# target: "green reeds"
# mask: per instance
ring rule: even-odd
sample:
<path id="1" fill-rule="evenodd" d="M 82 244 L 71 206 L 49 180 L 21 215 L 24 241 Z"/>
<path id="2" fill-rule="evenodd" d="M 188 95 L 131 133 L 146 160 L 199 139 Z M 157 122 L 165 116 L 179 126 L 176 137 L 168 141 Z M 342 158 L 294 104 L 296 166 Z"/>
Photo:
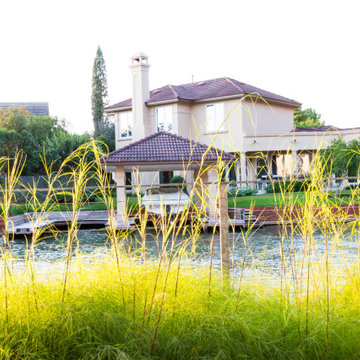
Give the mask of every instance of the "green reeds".
<path id="1" fill-rule="evenodd" d="M 40 311 L 27 301 L 26 289 L 21 283 L 21 277 L 15 277 L 8 298 L 10 305 L 7 336 L 0 336 L 3 351 L 1 355 L 10 354 L 9 358 L 23 358 L 26 353 L 28 358 L 60 358 L 64 359 L 87 358 L 100 358 L 105 349 L 112 349 L 114 354 L 105 358 L 117 358 L 115 354 L 135 358 L 195 359 L 203 357 L 215 357 L 221 354 L 222 358 L 233 359 L 244 357 L 265 359 L 272 358 L 292 359 L 298 357 L 323 358 L 326 338 L 324 318 L 323 298 L 317 296 L 309 318 L 310 335 L 301 339 L 309 344 L 306 349 L 297 346 L 297 323 L 296 306 L 291 301 L 286 311 L 276 290 L 263 283 L 244 286 L 241 294 L 240 305 L 236 307 L 236 293 L 223 290 L 220 274 L 214 273 L 212 284 L 212 296 L 208 297 L 207 267 L 198 267 L 195 276 L 192 269 L 183 268 L 178 279 L 176 269 L 163 269 L 158 276 L 155 263 L 148 261 L 144 264 L 125 260 L 121 265 L 125 287 L 126 307 L 120 301 L 122 290 L 116 275 L 116 266 L 111 259 L 104 258 L 101 262 L 85 265 L 73 264 L 73 274 L 67 288 L 70 294 L 62 304 L 53 300 L 62 296 L 62 281 L 54 279 L 50 282 L 38 279 L 37 297 Z M 353 286 L 358 286 L 358 279 L 353 278 L 339 291 L 333 291 L 333 306 L 337 309 L 332 319 L 327 352 L 329 358 L 347 358 L 357 353 L 360 330 L 357 324 L 359 295 L 354 295 Z M 133 303 L 134 288 L 137 300 L 146 297 L 145 288 L 156 281 L 167 283 L 166 295 L 160 290 L 152 309 L 156 314 L 147 325 L 141 324 L 143 306 L 140 302 Z M 175 300 L 175 291 L 177 291 L 175 319 L 172 311 Z M 158 335 L 154 344 L 154 334 L 156 330 Z M 162 320 L 158 324 L 160 312 Z M 4 321 L 1 326 L 4 331 Z"/>
<path id="2" fill-rule="evenodd" d="M 81 148 L 64 162 L 56 176 L 52 176 L 51 165 L 46 166 L 49 182 L 45 200 L 37 198 L 38 190 L 35 185 L 23 188 L 28 192 L 28 204 L 35 226 L 45 220 L 48 209 L 56 209 L 58 192 L 54 186 L 55 180 L 64 175 L 71 179 L 71 190 L 64 190 L 72 203 L 62 271 L 50 273 L 46 275 L 36 271 L 35 249 L 41 241 L 47 241 L 45 231 L 53 228 L 36 226 L 28 240 L 25 268 L 12 267 L 11 240 L 8 233 L 10 219 L 9 214 L 23 163 L 20 155 L 17 160 L 1 159 L 0 169 L 7 169 L 8 178 L 1 188 L 1 216 L 4 221 L 0 299 L 2 305 L 0 317 L 0 358 L 9 359 L 208 359 L 292 359 L 296 358 L 323 359 L 355 358 L 359 355 L 360 275 L 360 259 L 351 263 L 344 257 L 344 266 L 335 266 L 333 260 L 344 236 L 355 239 L 358 235 L 358 219 L 349 219 L 349 209 L 358 199 L 358 192 L 351 191 L 347 209 L 330 197 L 324 185 L 323 160 L 320 153 L 313 158 L 308 189 L 304 190 L 305 205 L 296 204 L 296 196 L 290 190 L 293 178 L 281 187 L 279 215 L 279 264 L 267 278 L 260 270 L 249 278 L 247 270 L 256 268 L 258 260 L 249 261 L 252 244 L 257 241 L 256 223 L 249 223 L 247 229 L 239 231 L 232 226 L 231 286 L 224 286 L 220 268 L 215 265 L 216 230 L 211 235 L 209 259 L 201 264 L 196 257 L 196 249 L 200 242 L 202 221 L 210 207 L 216 221 L 216 199 L 210 199 L 211 192 L 220 186 L 218 181 L 205 181 L 206 165 L 199 171 L 189 192 L 192 208 L 175 206 L 168 213 L 165 207 L 159 217 L 155 218 L 142 205 L 140 183 L 133 184 L 138 198 L 137 212 L 131 214 L 139 220 L 134 229 L 116 230 L 118 218 L 112 194 L 112 184 L 102 162 L 103 154 L 94 142 Z M 91 179 L 97 183 L 96 195 L 106 204 L 109 220 L 106 231 L 111 245 L 111 253 L 89 263 L 84 260 L 78 246 L 78 213 L 85 206 L 89 196 L 85 189 Z M 158 256 L 147 256 L 147 238 L 155 236 L 158 243 Z M 315 233 L 322 233 L 323 247 L 316 243 Z M 218 169 L 220 176 L 225 170 L 221 165 Z"/>

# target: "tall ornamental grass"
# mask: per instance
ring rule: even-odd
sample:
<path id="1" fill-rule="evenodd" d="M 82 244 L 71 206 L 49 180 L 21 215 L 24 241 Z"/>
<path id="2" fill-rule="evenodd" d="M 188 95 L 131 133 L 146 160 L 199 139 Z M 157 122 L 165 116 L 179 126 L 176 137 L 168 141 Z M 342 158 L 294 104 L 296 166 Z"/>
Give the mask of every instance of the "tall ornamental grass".
<path id="1" fill-rule="evenodd" d="M 310 359 L 354 359 L 360 357 L 360 259 L 350 263 L 344 255 L 342 266 L 334 265 L 334 259 L 344 237 L 359 238 L 358 218 L 350 219 L 348 211 L 327 194 L 324 178 L 324 160 L 319 153 L 314 157 L 303 206 L 295 205 L 288 190 L 292 179 L 280 187 L 284 201 L 279 204 L 280 262 L 276 271 L 266 274 L 256 269 L 256 262 L 247 261 L 251 254 L 248 241 L 256 239 L 254 224 L 239 232 L 230 226 L 231 271 L 225 282 L 214 262 L 215 229 L 211 237 L 209 265 L 196 261 L 196 249 L 201 241 L 202 220 L 207 209 L 216 207 L 216 199 L 208 199 L 211 186 L 218 188 L 219 183 L 207 184 L 202 177 L 206 168 L 204 164 L 189 193 L 194 202 L 193 220 L 189 222 L 189 208 L 174 207 L 169 215 L 165 206 L 161 217 L 153 217 L 141 204 L 141 187 L 134 184 L 139 202 L 137 217 L 140 221 L 134 229 L 116 230 L 117 217 L 108 175 L 105 170 L 98 144 L 94 142 L 83 146 L 65 160 L 55 178 L 50 176 L 46 200 L 38 199 L 35 185 L 24 187 L 35 225 L 46 220 L 47 209 L 57 210 L 57 196 L 64 194 L 72 200 L 72 220 L 68 226 L 64 259 L 62 263 L 54 263 L 53 272 L 43 274 L 36 271 L 35 247 L 54 230 L 51 225 L 35 229 L 32 235 L 23 241 L 26 248 L 25 267 L 20 270 L 13 266 L 12 241 L 8 231 L 11 221 L 9 212 L 25 159 L 20 153 L 13 159 L 1 158 L 0 169 L 7 174 L 5 183 L 1 185 L 1 214 L 4 224 L 1 246 L 0 305 L 0 359 Z M 90 195 L 102 198 L 107 208 L 109 219 L 107 230 L 111 251 L 100 259 L 89 263 L 80 252 L 78 236 L 78 213 L 87 203 Z M 71 181 L 71 187 L 60 191 L 52 185 L 62 175 Z M 146 251 L 149 235 L 157 242 L 158 254 L 150 257 Z M 90 194 L 84 190 L 90 180 L 97 182 L 97 190 Z M 350 195 L 349 208 L 357 201 L 359 195 L 355 188 Z M 315 233 L 321 233 L 324 240 L 320 251 L 315 239 Z M 227 169 L 223 163 L 217 169 L 220 178 Z M 44 157 L 43 163 L 50 175 L 52 164 L 47 164 Z M 300 246 L 293 241 L 296 236 L 302 239 Z M 151 222 L 153 230 L 146 228 Z M 246 276 L 251 269 L 252 277 Z"/>

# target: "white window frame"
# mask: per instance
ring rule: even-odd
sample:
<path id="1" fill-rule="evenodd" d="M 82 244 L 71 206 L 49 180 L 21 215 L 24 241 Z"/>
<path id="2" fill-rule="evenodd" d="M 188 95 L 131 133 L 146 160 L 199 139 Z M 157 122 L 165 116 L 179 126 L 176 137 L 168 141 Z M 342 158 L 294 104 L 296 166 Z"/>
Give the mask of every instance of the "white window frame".
<path id="1" fill-rule="evenodd" d="M 171 106 L 163 106 L 156 108 L 156 127 L 158 133 L 160 131 L 173 132 L 174 127 L 173 124 L 173 107 Z"/>
<path id="2" fill-rule="evenodd" d="M 132 112 L 128 111 L 129 112 L 121 112 L 119 115 L 118 129 L 118 133 L 119 139 L 125 139 L 132 138 L 132 130 L 133 132 L 132 126 Z"/>
<path id="3" fill-rule="evenodd" d="M 224 122 L 225 118 L 224 103 L 211 103 L 213 104 L 208 104 L 205 106 L 206 116 L 206 132 L 213 133 L 220 131 L 222 132 L 227 130 L 226 129 Z"/>

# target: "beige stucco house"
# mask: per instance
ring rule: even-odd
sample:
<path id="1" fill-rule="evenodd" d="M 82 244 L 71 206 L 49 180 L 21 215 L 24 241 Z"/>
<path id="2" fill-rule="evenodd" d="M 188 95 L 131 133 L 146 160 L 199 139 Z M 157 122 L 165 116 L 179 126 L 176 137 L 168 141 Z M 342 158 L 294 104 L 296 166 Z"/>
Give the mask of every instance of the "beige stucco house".
<path id="1" fill-rule="evenodd" d="M 181 85 L 169 85 L 150 91 L 148 57 L 143 53 L 137 53 L 130 60 L 132 97 L 107 107 L 105 112 L 114 118 L 116 133 L 116 150 L 160 131 L 165 131 L 232 153 L 238 154 L 236 165 L 228 174 L 228 179 L 246 182 L 256 180 L 260 175 L 259 169 L 263 167 L 264 159 L 271 175 L 283 176 L 289 173 L 308 172 L 312 153 L 318 149 L 326 146 L 341 135 L 346 142 L 359 137 L 358 129 L 340 129 L 330 126 L 317 129 L 294 129 L 293 110 L 301 106 L 300 102 L 284 97 L 226 77 Z M 162 171 L 160 167 L 157 171 L 150 171 L 141 173 L 141 184 L 150 184 L 168 181 L 171 176 L 183 173 L 178 169 Z M 185 175 L 190 183 L 193 174 L 189 172 Z M 127 176 L 128 182 L 132 176 L 128 166 Z"/>

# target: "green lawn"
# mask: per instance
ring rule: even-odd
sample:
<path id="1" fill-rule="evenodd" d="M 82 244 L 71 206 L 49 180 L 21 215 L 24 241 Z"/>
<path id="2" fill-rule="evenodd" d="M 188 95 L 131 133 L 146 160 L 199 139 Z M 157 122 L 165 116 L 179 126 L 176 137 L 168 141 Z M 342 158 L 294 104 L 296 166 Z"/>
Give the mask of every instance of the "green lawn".
<path id="1" fill-rule="evenodd" d="M 242 197 L 234 198 L 229 197 L 228 202 L 228 206 L 231 207 L 239 207 L 262 206 L 274 206 L 283 203 L 283 200 L 281 194 L 271 194 L 265 193 L 267 194 L 259 195 L 246 196 Z M 298 200 L 303 199 L 303 193 L 302 193 L 297 196 Z"/>
<path id="2" fill-rule="evenodd" d="M 229 197 L 228 202 L 228 207 L 245 207 L 256 206 L 260 207 L 267 206 L 279 206 L 288 204 L 293 201 L 294 201 L 296 205 L 301 205 L 305 203 L 305 196 L 303 192 L 298 192 L 296 193 L 289 193 L 284 195 L 277 193 L 278 194 L 267 193 L 260 195 L 247 196 L 235 198 Z M 12 205 L 10 213 L 12 215 L 18 215 L 30 211 L 23 203 Z M 106 210 L 105 204 L 100 202 L 93 202 L 85 204 L 82 208 L 82 210 Z M 346 190 L 341 193 L 342 197 L 333 198 L 334 203 L 348 203 L 350 200 L 350 191 Z M 128 208 L 135 210 L 138 209 L 138 200 L 136 196 L 127 197 L 127 202 Z M 59 204 L 50 211 L 71 211 L 71 204 Z M 349 194 L 349 198 L 345 196 Z"/>
<path id="3" fill-rule="evenodd" d="M 277 193 L 275 194 L 271 193 L 267 193 L 260 195 L 256 195 L 234 198 L 229 197 L 229 202 L 228 200 L 229 207 L 245 207 L 256 206 L 260 207 L 267 206 L 280 206 L 292 203 L 296 205 L 303 205 L 306 201 L 304 192 L 296 192 L 294 193 L 289 193 L 283 194 Z M 349 203 L 352 199 L 350 190 L 345 190 L 341 192 L 341 197 L 336 197 L 334 192 L 329 193 L 334 196 L 332 200 L 334 204 Z M 356 197 L 357 202 L 360 200 Z"/>
<path id="4" fill-rule="evenodd" d="M 31 207 L 27 207 L 23 202 L 19 204 L 12 204 L 10 211 L 10 215 L 19 215 L 28 212 L 32 212 Z M 106 210 L 106 206 L 105 203 L 99 201 L 97 202 L 91 202 L 87 203 L 82 206 L 82 210 L 86 211 L 87 210 Z M 49 211 L 71 211 L 73 207 L 69 204 L 60 203 L 46 209 Z M 137 197 L 127 197 L 127 203 L 129 208 L 134 209 L 138 209 L 138 201 Z M 113 200 L 116 201 L 115 197 Z"/>

